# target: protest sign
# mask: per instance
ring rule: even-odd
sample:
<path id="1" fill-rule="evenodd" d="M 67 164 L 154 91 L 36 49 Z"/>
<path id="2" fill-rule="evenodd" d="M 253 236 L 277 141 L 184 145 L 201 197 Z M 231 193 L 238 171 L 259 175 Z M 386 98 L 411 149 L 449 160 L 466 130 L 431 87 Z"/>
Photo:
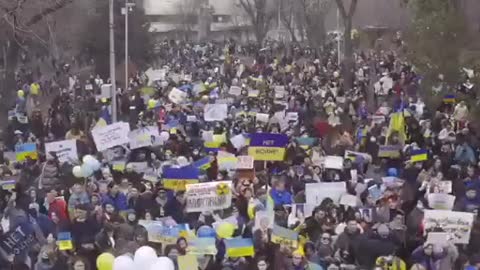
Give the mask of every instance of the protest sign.
<path id="1" fill-rule="evenodd" d="M 292 248 L 297 248 L 298 244 L 298 233 L 292 230 L 287 229 L 275 224 L 274 223 L 272 231 L 271 240 L 271 241 L 276 244 L 285 245 Z"/>
<path id="2" fill-rule="evenodd" d="M 178 270 L 194 270 L 199 269 L 199 265 L 197 256 L 188 254 L 186 255 L 178 256 L 177 259 L 178 266 Z"/>
<path id="3" fill-rule="evenodd" d="M 446 242 L 447 243 L 450 238 L 449 234 L 448 233 L 440 232 L 430 232 L 427 234 L 427 238 L 426 243 L 429 244 L 438 244 L 443 246 Z"/>
<path id="4" fill-rule="evenodd" d="M 130 162 L 126 165 L 126 169 L 133 171 L 140 174 L 148 171 L 151 170 L 153 171 L 153 169 L 149 167 L 147 162 Z"/>
<path id="5" fill-rule="evenodd" d="M 383 197 L 383 194 L 386 189 L 386 186 L 384 185 L 372 185 L 372 186 L 368 188 L 369 196 L 371 196 L 373 200 L 377 201 L 378 200 Z"/>
<path id="6" fill-rule="evenodd" d="M 10 191 L 14 189 L 16 184 L 16 180 L 9 180 L 5 181 L 0 181 L 0 186 L 2 190 Z"/>
<path id="7" fill-rule="evenodd" d="M 151 68 L 149 68 L 145 73 L 148 78 L 150 84 L 151 84 L 156 81 L 166 80 L 165 79 L 165 75 L 166 77 L 167 70 L 163 69 L 157 69 L 155 70 Z"/>
<path id="8" fill-rule="evenodd" d="M 215 255 L 217 254 L 216 243 L 216 239 L 214 238 L 210 238 L 206 237 L 204 238 L 196 238 L 189 240 L 189 244 L 187 248 L 187 254 L 198 255 Z"/>
<path id="9" fill-rule="evenodd" d="M 168 97 L 170 100 L 172 102 L 176 104 L 180 104 L 184 103 L 187 99 L 188 96 L 187 93 L 177 88 L 173 88 L 170 92 L 168 96 Z"/>
<path id="10" fill-rule="evenodd" d="M 158 128 L 154 126 L 147 126 L 149 127 L 145 127 L 138 129 L 133 130 L 129 134 L 129 143 L 130 149 L 138 149 L 138 148 L 151 146 L 156 144 L 157 141 L 160 142 L 160 136 Z"/>
<path id="11" fill-rule="evenodd" d="M 430 208 L 440 210 L 452 210 L 454 205 L 455 200 L 455 196 L 443 193 L 432 193 L 428 194 L 428 204 Z"/>
<path id="12" fill-rule="evenodd" d="M 288 143 L 288 136 L 284 134 L 262 133 L 256 133 L 251 135 L 250 145 L 248 149 L 248 155 L 254 157 L 255 160 L 268 161 L 283 161 L 285 154 L 285 148 Z"/>
<path id="13" fill-rule="evenodd" d="M 288 112 L 286 115 L 286 119 L 288 122 L 292 121 L 297 122 L 299 117 L 298 112 Z"/>
<path id="14" fill-rule="evenodd" d="M 236 169 L 253 169 L 254 163 L 254 158 L 250 156 L 238 156 L 237 159 L 238 160 L 237 164 Z"/>
<path id="15" fill-rule="evenodd" d="M 339 170 L 343 169 L 344 158 L 340 156 L 325 156 L 324 161 L 324 167 L 327 169 L 335 169 Z"/>
<path id="16" fill-rule="evenodd" d="M 229 90 L 229 94 L 232 95 L 237 96 L 241 95 L 241 93 L 242 89 L 240 87 L 236 86 L 231 86 Z"/>
<path id="17" fill-rule="evenodd" d="M 436 180 L 438 181 L 430 181 L 428 184 L 427 189 L 427 193 L 443 193 L 448 194 L 452 192 L 452 181 L 440 181 Z"/>
<path id="18" fill-rule="evenodd" d="M 238 161 L 234 154 L 229 153 L 224 151 L 218 151 L 217 154 L 217 162 L 219 170 L 226 171 L 232 170 L 236 169 L 237 163 Z"/>
<path id="19" fill-rule="evenodd" d="M 230 141 L 234 147 L 238 150 L 242 148 L 247 145 L 247 139 L 243 134 L 239 134 L 235 136 L 231 138 L 230 137 Z"/>
<path id="20" fill-rule="evenodd" d="M 254 231 L 257 230 L 266 231 L 269 229 L 273 228 L 273 222 L 275 220 L 271 217 L 267 211 L 257 211 L 255 214 L 255 218 Z"/>
<path id="21" fill-rule="evenodd" d="M 334 203 L 339 203 L 341 196 L 346 193 L 346 182 L 326 182 L 324 183 L 312 183 L 306 184 L 306 203 L 310 205 L 320 205 L 322 201 L 326 198 L 332 199 Z"/>
<path id="22" fill-rule="evenodd" d="M 358 152 L 354 151 L 346 150 L 345 153 L 344 157 L 345 159 L 349 159 L 353 161 L 358 161 L 357 158 L 359 157 L 363 158 L 363 162 L 371 162 L 372 160 L 372 156 L 367 153 Z"/>
<path id="23" fill-rule="evenodd" d="M 38 159 L 38 156 L 37 147 L 35 143 L 26 143 L 22 144 L 16 144 L 15 146 L 15 150 L 16 160 L 19 161 L 24 161 L 28 158 L 27 157 L 31 159 L 36 160 Z"/>
<path id="24" fill-rule="evenodd" d="M 429 232 L 444 232 L 448 233 L 455 244 L 469 244 L 471 230 L 474 219 L 474 214 L 465 212 L 458 212 L 446 210 L 424 210 L 424 233 L 425 237 Z"/>
<path id="25" fill-rule="evenodd" d="M 207 121 L 222 121 L 226 119 L 227 118 L 228 110 L 228 105 L 226 104 L 206 104 L 204 108 L 204 120 Z"/>
<path id="26" fill-rule="evenodd" d="M 19 255 L 23 251 L 28 248 L 35 241 L 34 234 L 34 229 L 31 223 L 27 222 L 23 222 L 14 229 L 0 236 L 0 246 L 7 254 L 12 255 Z"/>
<path id="27" fill-rule="evenodd" d="M 341 196 L 339 204 L 342 205 L 348 206 L 355 207 L 358 205 L 357 201 L 357 197 L 353 195 L 344 193 L 346 194 L 341 195 L 343 196 Z"/>
<path id="28" fill-rule="evenodd" d="M 224 240 L 226 248 L 227 257 L 234 258 L 252 256 L 254 255 L 254 251 L 253 240 L 250 238 L 234 238 L 230 239 L 226 239 Z"/>
<path id="29" fill-rule="evenodd" d="M 400 158 L 401 152 L 401 146 L 399 145 L 380 145 L 379 148 L 378 153 L 378 157 L 387 158 Z"/>
<path id="30" fill-rule="evenodd" d="M 96 128 L 92 130 L 92 135 L 96 146 L 98 151 L 103 151 L 110 148 L 121 145 L 126 144 L 130 141 L 128 136 L 130 132 L 130 127 L 128 123 L 122 122 L 118 122 L 113 124 L 102 127 Z"/>
<path id="31" fill-rule="evenodd" d="M 223 181 L 219 182 L 212 182 L 206 183 L 192 184 L 186 185 L 186 212 L 198 212 L 219 210 L 224 209 L 230 207 L 232 198 L 232 194 L 231 189 L 232 185 L 231 181 Z"/>
<path id="32" fill-rule="evenodd" d="M 249 90 L 248 91 L 248 97 L 258 97 L 260 93 L 260 91 L 255 89 L 251 89 Z"/>
<path id="33" fill-rule="evenodd" d="M 163 184 L 164 188 L 176 191 L 186 191 L 186 184 L 193 184 L 198 183 L 199 169 L 192 166 L 187 166 L 180 168 L 172 168 L 170 167 L 164 168 L 162 176 L 163 176 Z"/>
<path id="34" fill-rule="evenodd" d="M 57 157 L 61 164 L 62 163 L 69 163 L 73 164 L 74 162 L 78 161 L 78 156 L 77 149 L 76 140 L 62 140 L 64 141 L 59 141 L 47 143 L 45 145 L 45 150 L 47 157 L 53 157 L 52 154 L 53 154 Z"/>
<path id="35" fill-rule="evenodd" d="M 257 113 L 256 116 L 256 121 L 266 123 L 270 122 L 269 121 L 269 114 L 259 113 Z"/>

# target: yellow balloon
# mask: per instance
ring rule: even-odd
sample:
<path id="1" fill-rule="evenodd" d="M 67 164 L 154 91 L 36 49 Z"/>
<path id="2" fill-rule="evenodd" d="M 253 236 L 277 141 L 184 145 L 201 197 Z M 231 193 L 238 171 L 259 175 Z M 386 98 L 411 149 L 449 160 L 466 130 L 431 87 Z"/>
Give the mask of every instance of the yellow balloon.
<path id="1" fill-rule="evenodd" d="M 17 96 L 20 97 L 24 97 L 24 91 L 22 90 L 18 90 L 17 92 Z"/>
<path id="2" fill-rule="evenodd" d="M 231 238 L 234 233 L 235 229 L 235 225 L 232 224 L 227 222 L 223 222 L 225 223 L 221 223 L 217 228 L 217 234 L 219 238 Z"/>
<path id="3" fill-rule="evenodd" d="M 148 109 L 152 109 L 156 107 L 155 106 L 157 105 L 157 100 L 153 99 L 149 99 L 148 104 Z"/>
<path id="4" fill-rule="evenodd" d="M 113 265 L 115 258 L 112 254 L 108 253 L 103 253 L 97 258 L 96 262 L 97 268 L 99 270 L 111 270 L 113 269 Z"/>

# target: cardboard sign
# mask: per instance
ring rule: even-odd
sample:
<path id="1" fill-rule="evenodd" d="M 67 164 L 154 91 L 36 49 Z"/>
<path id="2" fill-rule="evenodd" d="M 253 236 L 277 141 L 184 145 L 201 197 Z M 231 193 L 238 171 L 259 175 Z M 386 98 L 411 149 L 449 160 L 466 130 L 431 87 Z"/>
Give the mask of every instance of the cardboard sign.
<path id="1" fill-rule="evenodd" d="M 232 198 L 232 191 L 231 193 L 232 181 L 223 181 L 219 182 L 212 182 L 186 185 L 186 212 L 198 212 L 219 210 L 224 209 L 230 207 Z"/>
<path id="2" fill-rule="evenodd" d="M 157 141 L 160 141 L 160 137 L 158 128 L 154 126 L 148 126 L 150 127 L 146 127 L 134 130 L 129 133 L 129 145 L 131 150 L 136 149 L 144 147 L 147 147 L 155 145 Z"/>
<path id="3" fill-rule="evenodd" d="M 458 212 L 446 210 L 424 210 L 424 236 L 431 232 L 447 232 L 455 244 L 468 244 L 470 239 L 470 235 L 474 218 L 474 214 L 465 212 Z"/>
<path id="4" fill-rule="evenodd" d="M 113 147 L 129 143 L 129 139 L 130 127 L 128 123 L 122 122 L 118 122 L 113 124 L 102 127 L 96 128 L 92 130 L 92 135 L 98 151 L 103 151 Z"/>
<path id="5" fill-rule="evenodd" d="M 207 121 L 222 121 L 226 119 L 227 118 L 228 110 L 228 105 L 226 104 L 206 104 L 204 108 L 204 120 Z"/>
<path id="6" fill-rule="evenodd" d="M 34 234 L 34 230 L 32 226 L 29 222 L 24 222 L 19 225 L 14 229 L 4 234 L 0 238 L 0 245 L 3 250 L 8 254 L 13 255 L 19 255 L 21 252 L 30 247 L 31 244 L 35 241 Z"/>
<path id="7" fill-rule="evenodd" d="M 170 100 L 172 102 L 176 104 L 180 104 L 184 103 L 187 99 L 188 95 L 186 92 L 182 91 L 177 88 L 173 88 L 169 94 L 168 97 Z"/>
<path id="8" fill-rule="evenodd" d="M 52 157 L 51 152 L 52 154 L 53 152 L 60 162 L 61 163 L 72 163 L 72 164 L 76 161 L 78 161 L 78 155 L 77 151 L 76 140 L 62 140 L 64 141 L 59 141 L 47 143 L 45 145 L 45 151 L 48 157 Z"/>
<path id="9" fill-rule="evenodd" d="M 236 168 L 239 169 L 253 169 L 254 165 L 254 158 L 250 156 L 238 156 L 237 159 L 237 164 Z"/>
<path id="10" fill-rule="evenodd" d="M 326 198 L 332 199 L 334 203 L 339 203 L 341 196 L 347 192 L 346 187 L 346 182 L 326 182 L 324 183 L 320 183 L 306 184 L 306 203 L 309 205 L 320 205 L 322 201 Z"/>

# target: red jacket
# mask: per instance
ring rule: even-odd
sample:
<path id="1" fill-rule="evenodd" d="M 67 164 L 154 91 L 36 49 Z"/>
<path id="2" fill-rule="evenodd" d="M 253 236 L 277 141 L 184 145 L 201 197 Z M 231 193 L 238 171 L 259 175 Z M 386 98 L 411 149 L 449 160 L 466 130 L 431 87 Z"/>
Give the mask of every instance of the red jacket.
<path id="1" fill-rule="evenodd" d="M 52 219 L 52 213 L 55 213 L 60 220 L 61 223 L 68 223 L 69 219 L 67 209 L 67 205 L 64 199 L 59 198 L 55 198 L 53 202 L 49 204 L 48 214 L 50 219 Z"/>

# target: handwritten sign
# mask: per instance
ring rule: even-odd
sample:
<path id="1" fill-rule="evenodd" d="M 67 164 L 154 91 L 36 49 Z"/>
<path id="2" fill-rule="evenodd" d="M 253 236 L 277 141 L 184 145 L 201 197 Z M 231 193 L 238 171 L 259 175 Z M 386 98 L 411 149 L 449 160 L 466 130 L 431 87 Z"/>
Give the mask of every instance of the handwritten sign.
<path id="1" fill-rule="evenodd" d="M 181 89 L 173 88 L 169 94 L 168 97 L 170 100 L 171 101 L 176 104 L 181 104 L 185 102 L 188 96 L 186 92 L 179 90 Z"/>
<path id="2" fill-rule="evenodd" d="M 0 245 L 3 250 L 8 254 L 15 255 L 19 255 L 23 251 L 29 247 L 35 240 L 33 233 L 33 229 L 32 225 L 28 222 L 24 222 L 18 226 L 14 229 L 4 234 L 0 238 Z"/>
<path id="3" fill-rule="evenodd" d="M 226 119 L 227 117 L 228 109 L 228 105 L 226 104 L 206 104 L 204 108 L 204 120 L 207 121 L 222 121 Z"/>
<path id="4" fill-rule="evenodd" d="M 144 147 L 148 147 L 156 144 L 157 140 L 158 142 L 160 137 L 158 128 L 154 126 L 149 126 L 147 127 L 146 127 L 134 130 L 129 133 L 129 141 L 130 149 L 136 149 Z"/>
<path id="5" fill-rule="evenodd" d="M 239 169 L 253 169 L 254 163 L 254 158 L 251 156 L 238 156 L 237 159 L 238 163 L 237 161 L 236 168 Z"/>
<path id="6" fill-rule="evenodd" d="M 430 207 L 430 208 L 440 210 L 452 210 L 454 205 L 455 200 L 455 196 L 443 193 L 431 193 L 429 194 L 428 195 L 428 203 Z"/>
<path id="7" fill-rule="evenodd" d="M 78 155 L 77 151 L 76 140 L 62 140 L 64 141 L 59 141 L 47 143 L 45 145 L 45 151 L 47 155 L 47 156 L 52 157 L 52 152 L 56 156 L 61 163 L 72 163 L 78 160 Z"/>
<path id="8" fill-rule="evenodd" d="M 128 123 L 122 122 L 118 122 L 104 127 L 99 127 L 92 130 L 92 135 L 98 151 L 103 151 L 110 148 L 121 145 L 129 143 L 129 138 L 130 128 Z"/>
<path id="9" fill-rule="evenodd" d="M 231 181 L 223 181 L 219 182 L 214 182 L 186 185 L 186 212 L 198 212 L 218 210 L 224 209 L 230 207 L 231 203 L 232 195 L 231 188 L 232 184 Z"/>
<path id="10" fill-rule="evenodd" d="M 306 184 L 306 203 L 312 205 L 320 205 L 322 201 L 326 198 L 332 199 L 335 203 L 339 203 L 341 196 L 346 193 L 346 182 L 327 182 L 325 183 L 320 183 Z"/>

